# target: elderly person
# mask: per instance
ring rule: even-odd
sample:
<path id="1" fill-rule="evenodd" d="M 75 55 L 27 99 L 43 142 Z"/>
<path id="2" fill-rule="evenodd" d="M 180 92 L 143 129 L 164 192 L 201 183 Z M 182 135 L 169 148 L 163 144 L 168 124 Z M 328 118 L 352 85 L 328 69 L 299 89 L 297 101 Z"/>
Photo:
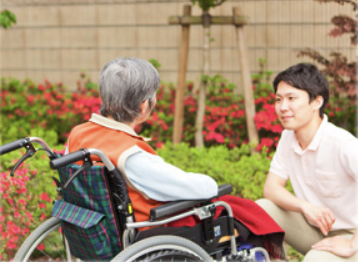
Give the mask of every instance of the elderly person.
<path id="1" fill-rule="evenodd" d="M 159 87 L 160 79 L 157 71 L 149 62 L 136 58 L 119 58 L 107 63 L 103 68 L 100 75 L 99 88 L 102 104 L 99 115 L 94 113 L 88 122 L 75 127 L 70 134 L 67 147 L 69 154 L 82 148 L 96 148 L 104 152 L 118 167 L 128 186 L 129 195 L 131 199 L 135 216 L 137 222 L 149 220 L 149 210 L 167 201 L 191 199 L 189 200 L 210 198 L 217 195 L 218 187 L 215 181 L 206 175 L 185 172 L 165 162 L 161 157 L 157 156 L 153 148 L 148 145 L 146 139 L 138 135 L 134 130 L 135 126 L 147 120 L 156 103 L 156 91 Z"/>

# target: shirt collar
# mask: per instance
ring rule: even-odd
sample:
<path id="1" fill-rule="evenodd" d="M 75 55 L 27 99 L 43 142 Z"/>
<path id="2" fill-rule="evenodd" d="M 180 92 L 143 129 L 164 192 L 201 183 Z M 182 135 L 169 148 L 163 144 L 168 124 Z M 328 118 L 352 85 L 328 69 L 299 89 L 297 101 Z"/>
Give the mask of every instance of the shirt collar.
<path id="1" fill-rule="evenodd" d="M 318 149 L 319 145 L 324 133 L 324 131 L 327 125 L 328 121 L 328 119 L 326 115 L 324 115 L 323 119 L 317 131 L 316 132 L 314 137 L 308 147 L 304 150 L 302 150 L 295 136 L 294 137 L 294 141 L 292 145 L 292 147 L 295 151 L 296 153 L 301 154 L 305 152 L 306 150 L 315 151 Z"/>
<path id="2" fill-rule="evenodd" d="M 148 141 L 152 140 L 149 138 L 145 138 L 139 135 L 129 126 L 125 124 L 108 118 L 94 113 L 92 113 L 91 117 L 89 120 L 89 121 L 108 128 L 115 130 L 121 131 L 126 133 L 130 135 L 141 139 L 144 141 Z"/>

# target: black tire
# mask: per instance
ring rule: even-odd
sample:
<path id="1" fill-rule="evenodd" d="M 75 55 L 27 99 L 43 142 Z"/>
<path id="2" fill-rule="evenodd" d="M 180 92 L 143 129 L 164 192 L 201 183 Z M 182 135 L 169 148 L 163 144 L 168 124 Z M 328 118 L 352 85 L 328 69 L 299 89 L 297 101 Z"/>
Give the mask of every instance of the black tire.
<path id="1" fill-rule="evenodd" d="M 191 241 L 181 237 L 173 236 L 156 236 L 145 239 L 133 244 L 119 253 L 116 257 L 111 260 L 113 262 L 123 262 L 146 261 L 146 262 L 153 261 L 168 261 L 167 258 L 177 258 L 183 260 L 174 260 L 177 261 L 203 261 L 208 262 L 212 261 L 212 260 L 208 253 L 198 245 Z M 163 260 L 157 259 L 159 258 Z"/>
<path id="2" fill-rule="evenodd" d="M 27 237 L 25 241 L 15 255 L 14 262 L 37 261 L 68 261 L 68 258 L 72 258 L 68 248 L 66 249 L 65 242 L 62 235 L 59 230 L 60 228 L 60 221 L 56 218 L 52 217 L 43 223 L 38 227 Z M 36 248 L 40 246 L 40 249 Z"/>

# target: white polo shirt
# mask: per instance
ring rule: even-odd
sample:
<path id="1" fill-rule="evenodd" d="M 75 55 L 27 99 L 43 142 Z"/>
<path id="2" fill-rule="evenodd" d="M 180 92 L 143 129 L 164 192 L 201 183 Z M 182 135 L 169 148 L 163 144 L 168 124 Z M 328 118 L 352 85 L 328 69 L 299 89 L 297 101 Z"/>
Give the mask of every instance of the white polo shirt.
<path id="1" fill-rule="evenodd" d="M 336 221 L 333 225 L 332 230 L 347 229 L 354 229 L 358 227 L 358 139 L 344 129 L 337 127 L 327 121 L 326 114 L 310 145 L 304 150 L 302 150 L 292 130 L 284 130 L 282 134 L 275 154 L 271 163 L 270 172 L 287 180 L 290 179 L 294 191 L 296 196 L 318 206 L 329 207 L 336 217 Z"/>

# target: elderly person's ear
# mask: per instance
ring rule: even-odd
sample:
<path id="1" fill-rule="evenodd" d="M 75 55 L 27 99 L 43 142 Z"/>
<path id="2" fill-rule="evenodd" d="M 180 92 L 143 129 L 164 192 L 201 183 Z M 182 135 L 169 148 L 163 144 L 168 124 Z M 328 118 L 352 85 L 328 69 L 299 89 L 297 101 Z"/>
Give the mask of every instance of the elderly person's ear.
<path id="1" fill-rule="evenodd" d="M 140 110 L 141 114 L 145 114 L 147 111 L 149 107 L 149 99 L 146 99 L 146 100 L 142 102 L 140 106 Z"/>

